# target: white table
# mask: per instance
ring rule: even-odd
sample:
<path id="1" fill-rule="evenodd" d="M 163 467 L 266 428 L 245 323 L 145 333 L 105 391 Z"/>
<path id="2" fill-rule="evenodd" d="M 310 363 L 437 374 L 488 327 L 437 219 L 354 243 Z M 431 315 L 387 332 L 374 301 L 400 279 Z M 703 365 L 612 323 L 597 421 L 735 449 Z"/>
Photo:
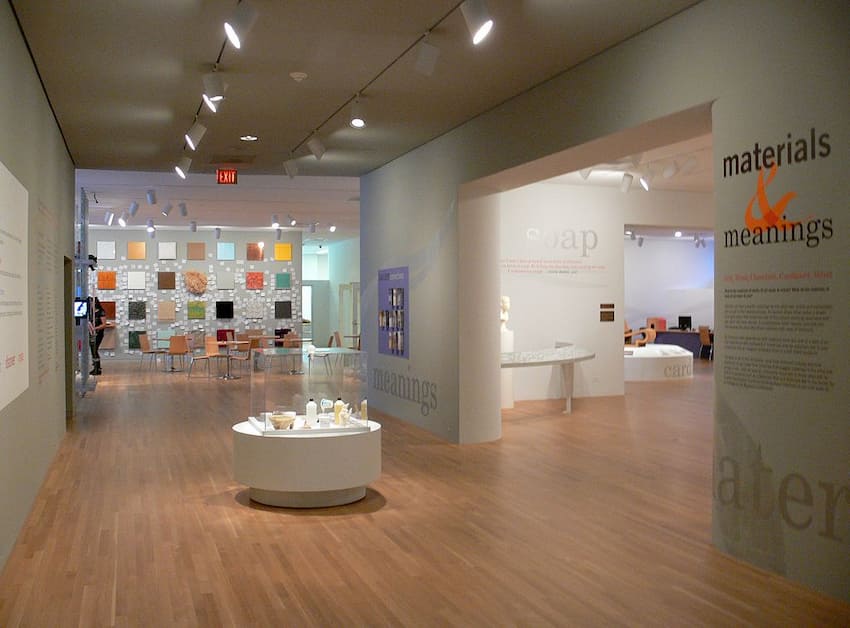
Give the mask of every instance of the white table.
<path id="1" fill-rule="evenodd" d="M 574 363 L 594 358 L 595 354 L 585 349 L 571 345 L 530 351 L 522 351 L 501 353 L 501 368 L 511 368 L 553 365 L 560 365 L 565 397 L 565 413 L 570 413 L 574 386 Z"/>
<path id="2" fill-rule="evenodd" d="M 326 507 L 345 504 L 360 500 L 366 495 L 366 485 L 379 478 L 381 470 L 381 425 L 373 421 L 368 421 L 369 431 L 325 433 L 320 429 L 284 435 L 263 435 L 247 420 L 234 425 L 233 472 L 237 481 L 250 487 L 249 497 L 254 501 L 272 506 L 302 508 Z"/>

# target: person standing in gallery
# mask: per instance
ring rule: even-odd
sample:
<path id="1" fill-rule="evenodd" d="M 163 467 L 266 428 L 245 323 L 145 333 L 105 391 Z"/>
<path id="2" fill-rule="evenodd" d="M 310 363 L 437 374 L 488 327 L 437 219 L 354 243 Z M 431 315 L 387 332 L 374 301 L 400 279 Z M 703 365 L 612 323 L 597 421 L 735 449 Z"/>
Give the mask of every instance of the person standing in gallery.
<path id="1" fill-rule="evenodd" d="M 113 325 L 106 320 L 106 312 L 97 297 L 95 296 L 92 311 L 92 319 L 89 324 L 90 326 L 90 345 L 93 367 L 89 375 L 101 375 L 101 363 L 99 353 L 99 349 L 103 339 L 105 329 Z"/>

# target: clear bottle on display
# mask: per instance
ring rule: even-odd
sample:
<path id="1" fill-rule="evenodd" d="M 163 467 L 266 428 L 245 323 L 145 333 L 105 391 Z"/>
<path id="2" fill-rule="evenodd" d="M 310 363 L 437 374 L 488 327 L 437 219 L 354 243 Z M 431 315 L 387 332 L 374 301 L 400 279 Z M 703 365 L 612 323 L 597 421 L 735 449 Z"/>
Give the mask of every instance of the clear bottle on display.
<path id="1" fill-rule="evenodd" d="M 318 419 L 318 410 L 317 405 L 313 398 L 310 398 L 306 406 L 306 424 L 312 425 L 316 423 Z"/>

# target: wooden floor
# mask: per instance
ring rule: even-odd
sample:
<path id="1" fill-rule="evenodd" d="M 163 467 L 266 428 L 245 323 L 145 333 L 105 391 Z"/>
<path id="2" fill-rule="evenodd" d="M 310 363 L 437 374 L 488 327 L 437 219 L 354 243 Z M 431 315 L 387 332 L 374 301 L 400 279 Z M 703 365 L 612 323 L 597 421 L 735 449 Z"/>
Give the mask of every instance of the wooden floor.
<path id="1" fill-rule="evenodd" d="M 625 398 L 577 399 L 571 416 L 561 414 L 561 402 L 528 402 L 505 414 L 503 440 L 476 446 L 454 446 L 397 420 L 383 418 L 383 474 L 360 503 L 310 512 L 254 506 L 231 476 L 231 425 L 248 413 L 248 379 L 227 382 L 138 370 L 135 363 L 106 361 L 96 391 L 80 401 L 77 420 L 65 438 L 0 579 L 0 626 L 351 626 L 368 625 L 535 626 L 850 625 L 850 606 L 723 556 L 710 545 L 713 374 L 709 363 L 699 362 L 692 383 L 629 383 Z"/>

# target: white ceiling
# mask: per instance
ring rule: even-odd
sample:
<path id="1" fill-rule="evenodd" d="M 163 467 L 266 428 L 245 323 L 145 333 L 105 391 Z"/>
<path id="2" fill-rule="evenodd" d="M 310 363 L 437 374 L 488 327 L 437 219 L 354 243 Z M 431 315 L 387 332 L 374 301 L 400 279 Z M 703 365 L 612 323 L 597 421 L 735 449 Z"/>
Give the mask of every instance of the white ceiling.
<path id="1" fill-rule="evenodd" d="M 226 44 L 222 23 L 236 5 L 235 0 L 11 0 L 75 165 L 81 170 L 79 185 L 97 195 L 99 203 L 92 203 L 93 222 L 99 205 L 121 208 L 136 200 L 145 210 L 144 189 L 155 187 L 161 200 L 186 201 L 191 214 L 183 220 L 175 211 L 162 223 L 185 226 L 191 218 L 203 225 L 256 226 L 269 224 L 271 213 L 295 213 L 300 222 L 340 223 L 339 238 L 357 227 L 357 179 L 334 181 L 331 177 L 358 177 L 696 3 L 692 0 L 486 0 L 496 24 L 490 37 L 473 48 L 457 0 L 249 0 L 260 16 L 239 51 Z M 193 157 L 189 180 L 181 182 L 171 170 L 184 151 L 183 136 L 198 114 L 208 130 Z M 201 104 L 202 77 L 217 62 L 228 88 L 220 113 L 208 114 Z M 414 71 L 419 41 L 429 28 L 428 41 L 441 50 L 434 73 L 429 77 Z M 357 132 L 347 125 L 348 104 L 359 91 L 366 107 L 368 127 Z M 282 162 L 293 153 L 300 173 L 294 180 L 280 176 L 251 191 L 250 175 L 283 175 Z M 216 166 L 239 167 L 240 184 L 233 190 L 212 182 Z M 305 141 L 315 129 L 328 150 L 319 161 L 307 151 Z M 240 142 L 239 137 L 247 132 L 259 136 L 257 143 Z M 294 70 L 309 76 L 299 83 L 288 76 Z"/>

